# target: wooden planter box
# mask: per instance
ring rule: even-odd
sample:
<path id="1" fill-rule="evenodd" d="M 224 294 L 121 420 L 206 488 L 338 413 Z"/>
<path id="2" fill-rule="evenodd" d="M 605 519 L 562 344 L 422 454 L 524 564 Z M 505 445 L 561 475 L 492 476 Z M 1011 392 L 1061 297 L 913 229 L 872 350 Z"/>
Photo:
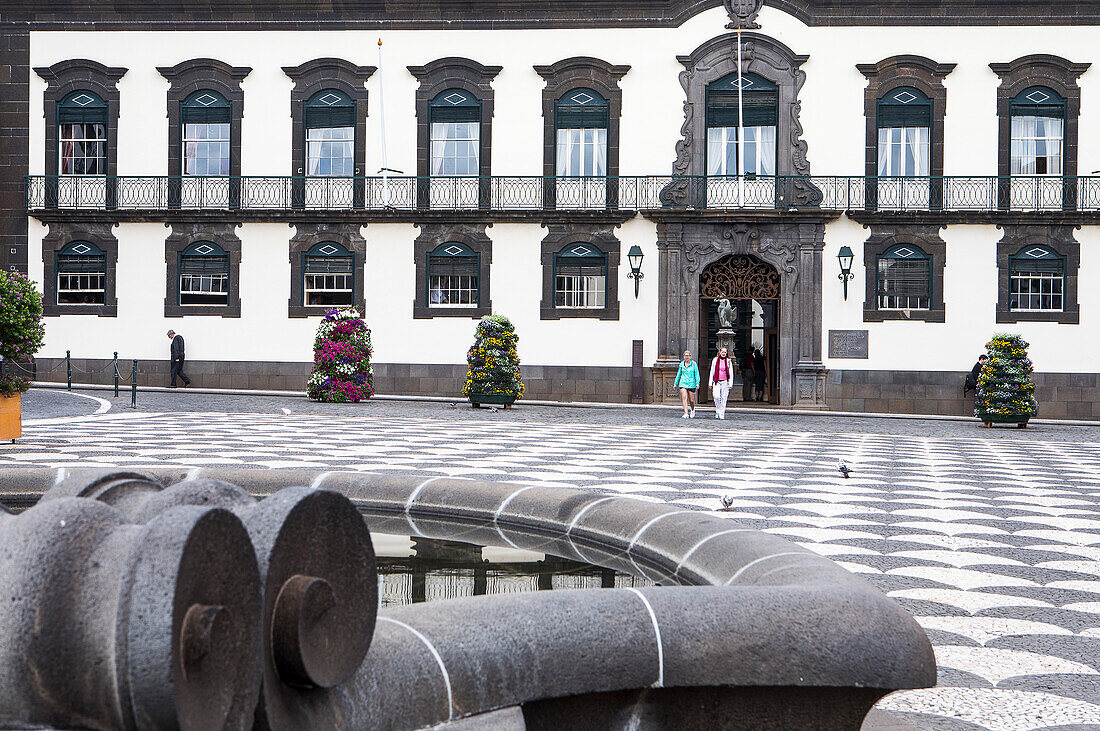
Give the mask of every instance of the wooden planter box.
<path id="1" fill-rule="evenodd" d="M 14 440 L 21 437 L 21 395 L 17 394 L 10 397 L 0 397 L 0 440 Z"/>
<path id="2" fill-rule="evenodd" d="M 1016 424 L 1018 428 L 1026 428 L 1031 415 L 1018 415 L 990 414 L 986 413 L 984 414 L 979 414 L 978 418 L 982 421 L 985 427 L 990 428 L 994 423 L 1003 424 Z"/>
<path id="3" fill-rule="evenodd" d="M 481 404 L 492 405 L 502 405 L 506 408 L 510 408 L 516 399 L 508 394 L 470 394 L 468 398 L 474 408 L 480 408 Z"/>

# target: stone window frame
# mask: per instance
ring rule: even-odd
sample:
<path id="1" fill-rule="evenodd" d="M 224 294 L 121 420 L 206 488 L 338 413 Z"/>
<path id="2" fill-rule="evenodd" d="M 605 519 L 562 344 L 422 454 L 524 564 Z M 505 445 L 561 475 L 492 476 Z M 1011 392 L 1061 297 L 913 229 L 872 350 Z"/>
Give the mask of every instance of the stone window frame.
<path id="1" fill-rule="evenodd" d="M 614 233 L 614 226 L 586 224 L 565 224 L 547 223 L 548 232 L 541 243 L 542 287 L 542 299 L 540 305 L 540 320 L 579 319 L 619 320 L 620 304 L 618 289 L 618 273 L 621 257 L 621 243 Z M 575 243 L 586 243 L 600 250 L 606 258 L 605 306 L 601 308 L 585 309 L 557 308 L 555 304 L 555 284 L 554 279 L 555 259 L 562 250 Z"/>
<path id="2" fill-rule="evenodd" d="M 289 242 L 290 278 L 290 296 L 288 300 L 288 318 L 320 317 L 332 306 L 308 306 L 304 304 L 304 256 L 315 245 L 325 242 L 331 242 L 341 245 L 351 254 L 353 261 L 353 306 L 361 313 L 365 312 L 364 280 L 365 276 L 366 242 L 360 230 L 360 224 L 332 223 L 295 223 L 296 232 Z"/>
<path id="3" fill-rule="evenodd" d="M 989 67 L 1001 78 L 997 91 L 996 109 L 998 118 L 998 177 L 1005 181 L 1011 178 L 1011 101 L 1022 91 L 1033 86 L 1046 86 L 1066 99 L 1063 135 L 1063 180 L 1074 179 L 1078 173 L 1078 151 L 1081 90 L 1077 82 L 1080 75 L 1090 68 L 1091 63 L 1076 63 L 1052 54 L 1034 54 L 1018 58 L 1008 63 L 990 63 Z M 1076 208 L 1076 185 L 1064 185 L 1063 209 L 1070 210 Z M 998 185 L 998 208 L 1008 210 L 1011 202 L 1010 185 Z"/>
<path id="4" fill-rule="evenodd" d="M 197 58 L 181 62 L 171 67 L 155 67 L 170 84 L 167 94 L 168 142 L 167 158 L 170 183 L 168 189 L 168 203 L 170 208 L 179 208 L 181 200 L 182 150 L 181 106 L 190 95 L 201 90 L 212 90 L 222 95 L 230 104 L 230 175 L 229 208 L 239 207 L 240 193 L 241 159 L 242 141 L 241 136 L 244 105 L 244 95 L 241 83 L 253 70 L 249 67 L 235 67 L 219 60 L 208 58 Z"/>
<path id="5" fill-rule="evenodd" d="M 486 232 L 487 224 L 433 224 L 420 224 L 422 230 L 413 243 L 416 281 L 413 308 L 413 319 L 428 319 L 443 317 L 478 319 L 491 313 L 490 282 L 492 251 L 492 242 Z M 438 246 L 451 241 L 466 245 L 479 256 L 479 298 L 477 308 L 431 308 L 428 304 L 428 257 Z"/>
<path id="6" fill-rule="evenodd" d="M 281 69 L 294 83 L 291 93 L 292 145 L 292 168 L 294 177 L 304 179 L 306 166 L 305 133 L 305 104 L 316 94 L 327 89 L 335 89 L 347 95 L 355 103 L 354 175 L 358 177 L 365 176 L 366 152 L 366 142 L 368 134 L 368 91 L 365 84 L 378 68 L 374 66 L 359 66 L 340 58 L 327 57 L 314 59 L 293 67 L 286 66 Z M 355 183 L 353 197 L 353 208 L 364 207 L 364 190 L 361 184 Z M 304 207 L 304 194 L 292 196 L 294 208 Z"/>
<path id="7" fill-rule="evenodd" d="M 45 131 L 44 169 L 47 176 L 59 176 L 58 105 L 71 93 L 84 90 L 95 93 L 107 103 L 106 123 L 107 127 L 106 193 L 105 202 L 107 208 L 114 208 L 117 197 L 116 181 L 117 175 L 118 122 L 120 111 L 120 93 L 116 84 L 129 70 L 122 67 L 109 67 L 95 61 L 86 59 L 72 59 L 59 62 L 48 67 L 34 68 L 35 73 L 48 84 L 43 96 Z M 57 207 L 57 191 L 54 187 L 46 202 L 47 207 Z"/>
<path id="8" fill-rule="evenodd" d="M 577 56 L 561 60 L 549 65 L 534 65 L 534 69 L 546 82 L 542 92 L 542 104 L 544 135 L 544 156 L 543 175 L 546 180 L 556 178 L 556 138 L 555 103 L 575 88 L 589 88 L 601 94 L 608 102 L 608 117 L 606 177 L 610 183 L 606 200 L 606 208 L 617 208 L 620 149 L 620 122 L 622 107 L 622 90 L 618 84 L 630 69 L 630 65 L 615 65 L 595 57 Z M 553 186 L 544 186 L 544 207 L 551 209 L 555 207 L 555 191 Z"/>
<path id="9" fill-rule="evenodd" d="M 705 180 L 706 128 L 706 89 L 709 84 L 737 71 L 736 34 L 728 33 L 708 40 L 686 56 L 677 56 L 677 61 L 685 68 L 678 77 L 686 95 L 681 138 L 676 144 L 676 158 L 673 164 L 673 176 L 686 176 L 670 183 L 660 193 L 661 204 L 667 207 L 706 207 L 706 185 L 692 181 Z M 810 56 L 795 53 L 780 41 L 755 32 L 744 32 L 742 36 L 742 72 L 755 74 L 777 85 L 779 89 L 778 122 L 776 134 L 776 176 L 810 176 L 810 167 L 807 156 L 808 145 L 802 138 L 803 129 L 799 119 L 801 105 L 799 94 L 807 75 L 801 68 Z M 822 200 L 822 192 L 808 181 L 799 179 L 776 187 L 776 205 L 792 208 L 818 206 Z"/>
<path id="10" fill-rule="evenodd" d="M 1021 225 L 1002 224 L 1004 235 L 997 244 L 998 296 L 996 315 L 996 323 L 1047 322 L 1066 324 L 1080 324 L 1080 307 L 1078 299 L 1080 259 L 1080 244 L 1074 237 L 1074 225 Z M 1040 245 L 1048 247 L 1063 257 L 1065 262 L 1063 292 L 1063 307 L 1061 312 L 1023 312 L 1010 310 L 1011 286 L 1011 263 L 1016 254 L 1028 245 Z"/>
<path id="11" fill-rule="evenodd" d="M 166 318 L 178 318 L 188 316 L 219 316 L 225 318 L 241 318 L 240 284 L 241 240 L 233 230 L 241 224 L 203 222 L 199 223 L 171 223 L 172 231 L 165 241 L 166 281 L 166 294 L 164 302 L 164 314 Z M 219 245 L 229 255 L 229 300 L 227 305 L 193 305 L 183 306 L 179 304 L 179 257 L 189 246 L 200 241 L 205 241 Z"/>
<path id="12" fill-rule="evenodd" d="M 479 174 L 484 183 L 479 186 L 479 208 L 489 208 L 491 201 L 491 191 L 487 181 L 491 174 L 492 126 L 495 98 L 491 82 L 503 68 L 502 66 L 485 66 L 476 61 L 461 57 L 445 57 L 421 66 L 407 66 L 408 71 L 420 82 L 415 94 L 415 109 L 417 121 L 417 207 L 423 209 L 430 208 L 429 184 L 430 172 L 430 103 L 439 93 L 452 88 L 465 91 L 476 97 L 481 103 Z"/>
<path id="13" fill-rule="evenodd" d="M 856 68 L 867 80 L 865 91 L 866 144 L 865 151 L 865 175 L 869 178 L 878 178 L 878 110 L 880 100 L 900 87 L 915 87 L 931 100 L 932 112 L 929 146 L 929 179 L 943 178 L 944 170 L 944 144 L 947 91 L 943 81 L 958 65 L 953 63 L 938 63 L 929 58 L 917 55 L 896 55 L 871 64 L 857 64 Z M 931 184 L 929 206 L 934 209 L 942 207 L 942 188 Z M 872 186 L 866 186 L 867 207 L 873 210 L 875 200 Z"/>
<path id="14" fill-rule="evenodd" d="M 101 317 L 117 317 L 116 277 L 117 273 L 118 241 L 112 230 L 114 223 L 77 223 L 50 221 L 48 234 L 42 239 L 43 281 L 43 317 L 54 317 L 69 315 L 97 315 Z M 84 241 L 94 245 L 105 253 L 104 304 L 83 304 L 57 305 L 57 278 L 56 265 L 58 253 L 68 245 L 79 241 Z"/>
<path id="15" fill-rule="evenodd" d="M 946 244 L 938 233 L 942 225 L 905 225 L 881 227 L 876 225 L 872 229 L 872 233 L 863 245 L 865 273 L 865 298 L 863 310 L 863 322 L 908 321 L 931 323 L 944 323 L 946 318 L 944 298 L 944 274 L 946 263 Z M 894 247 L 903 244 L 918 246 L 930 259 L 931 286 L 929 310 L 880 310 L 877 305 L 877 282 L 878 258 Z"/>

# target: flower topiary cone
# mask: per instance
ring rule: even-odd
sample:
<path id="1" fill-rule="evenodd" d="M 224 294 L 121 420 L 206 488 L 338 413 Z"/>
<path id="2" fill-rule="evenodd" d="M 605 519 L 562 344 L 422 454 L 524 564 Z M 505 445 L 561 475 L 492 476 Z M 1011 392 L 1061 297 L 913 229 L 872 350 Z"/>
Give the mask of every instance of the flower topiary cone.
<path id="1" fill-rule="evenodd" d="M 509 405 L 523 396 L 524 388 L 520 378 L 520 365 L 517 350 L 518 337 L 512 324 L 508 318 L 497 315 L 490 315 L 482 318 L 477 327 L 475 341 L 467 353 L 468 372 L 463 392 L 475 406 L 484 403 Z"/>
<path id="2" fill-rule="evenodd" d="M 359 312 L 353 309 L 334 310 L 327 311 L 318 327 L 314 345 L 314 367 L 307 384 L 307 395 L 310 399 L 324 402 L 353 403 L 373 396 L 373 375 L 370 359 L 371 354 L 370 331 Z"/>
<path id="3" fill-rule="evenodd" d="M 975 415 L 985 423 L 1015 423 L 1023 425 L 1036 414 L 1036 403 L 1034 395 L 1033 366 L 1027 354 L 1029 344 L 1017 335 L 997 334 L 986 345 L 988 358 L 978 377 L 975 398 Z"/>

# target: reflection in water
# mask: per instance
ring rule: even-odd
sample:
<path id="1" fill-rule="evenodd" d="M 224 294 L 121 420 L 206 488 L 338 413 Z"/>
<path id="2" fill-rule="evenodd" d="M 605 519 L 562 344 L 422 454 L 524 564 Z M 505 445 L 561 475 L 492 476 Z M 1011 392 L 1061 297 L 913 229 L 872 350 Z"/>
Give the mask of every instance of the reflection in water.
<path id="1" fill-rule="evenodd" d="M 381 603 L 383 607 L 488 594 L 501 594 L 544 590 L 618 588 L 650 586 L 651 582 L 607 568 L 520 549 L 485 548 L 464 542 L 373 533 L 379 572 L 382 578 Z"/>

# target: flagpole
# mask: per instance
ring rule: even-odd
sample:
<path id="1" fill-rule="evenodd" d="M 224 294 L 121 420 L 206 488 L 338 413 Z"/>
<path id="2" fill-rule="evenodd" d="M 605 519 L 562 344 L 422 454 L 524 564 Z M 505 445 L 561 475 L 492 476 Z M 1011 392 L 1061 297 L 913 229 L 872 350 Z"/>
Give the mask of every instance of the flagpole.
<path id="1" fill-rule="evenodd" d="M 390 207 L 390 192 L 388 178 L 388 168 L 384 105 L 384 67 L 382 61 L 382 40 L 380 37 L 377 42 L 378 50 L 379 110 L 381 158 L 381 172 L 383 183 L 383 206 Z"/>
<path id="2" fill-rule="evenodd" d="M 737 66 L 738 104 L 737 156 L 738 188 L 738 207 L 744 207 L 744 148 L 745 140 L 744 136 L 743 109 L 742 61 L 741 28 L 736 28 L 737 48 L 736 56 Z"/>

